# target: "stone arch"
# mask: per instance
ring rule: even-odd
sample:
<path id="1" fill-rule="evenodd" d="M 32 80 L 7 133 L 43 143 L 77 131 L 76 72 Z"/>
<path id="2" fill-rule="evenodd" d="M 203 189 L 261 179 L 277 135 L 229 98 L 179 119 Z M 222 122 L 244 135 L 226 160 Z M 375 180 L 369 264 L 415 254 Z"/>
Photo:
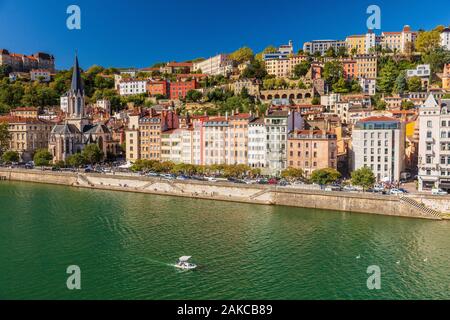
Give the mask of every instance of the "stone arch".
<path id="1" fill-rule="evenodd" d="M 291 100 L 295 99 L 295 95 L 294 94 L 290 94 L 289 97 L 290 101 Z"/>
<path id="2" fill-rule="evenodd" d="M 287 94 L 284 94 L 280 97 L 283 99 L 287 99 Z"/>
<path id="3" fill-rule="evenodd" d="M 307 98 L 311 98 L 311 94 L 310 93 L 306 93 L 305 96 L 305 100 Z"/>
<path id="4" fill-rule="evenodd" d="M 279 94 L 275 94 L 275 99 L 280 99 L 280 95 Z"/>
<path id="5" fill-rule="evenodd" d="M 303 95 L 300 93 L 298 94 L 297 95 L 297 99 L 303 99 Z"/>

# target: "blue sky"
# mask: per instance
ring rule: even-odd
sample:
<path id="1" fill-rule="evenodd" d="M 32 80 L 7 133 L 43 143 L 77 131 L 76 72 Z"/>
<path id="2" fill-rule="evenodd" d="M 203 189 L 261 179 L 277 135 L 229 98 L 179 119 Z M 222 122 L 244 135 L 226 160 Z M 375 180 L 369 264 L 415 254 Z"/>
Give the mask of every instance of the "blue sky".
<path id="1" fill-rule="evenodd" d="M 0 47 L 19 53 L 47 52 L 55 54 L 58 68 L 67 68 L 72 64 L 74 52 L 78 49 L 81 66 L 85 68 L 94 64 L 121 67 L 145 67 L 160 61 L 179 61 L 211 56 L 223 52 L 230 52 L 242 46 L 249 46 L 257 53 L 269 44 L 278 45 L 293 39 L 296 51 L 303 46 L 303 42 L 315 39 L 344 39 L 347 35 L 365 33 L 367 19 L 366 8 L 373 3 L 381 7 L 382 31 L 398 31 L 407 23 L 414 29 L 430 29 L 439 24 L 450 25 L 450 13 L 448 0 L 420 1 L 413 0 L 381 1 L 350 0 L 346 1 L 260 0 L 155 0 L 70 0 L 0 0 Z M 68 30 L 66 26 L 66 9 L 71 3 L 81 7 L 82 30 Z"/>

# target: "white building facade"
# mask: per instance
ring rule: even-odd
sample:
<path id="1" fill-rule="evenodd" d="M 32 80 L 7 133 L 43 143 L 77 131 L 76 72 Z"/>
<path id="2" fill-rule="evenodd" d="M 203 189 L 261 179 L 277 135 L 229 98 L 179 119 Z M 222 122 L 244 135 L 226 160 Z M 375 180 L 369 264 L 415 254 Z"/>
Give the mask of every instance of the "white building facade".
<path id="1" fill-rule="evenodd" d="M 233 71 L 233 65 L 231 60 L 229 60 L 227 55 L 223 54 L 218 54 L 220 55 L 215 56 L 203 61 L 194 63 L 193 67 L 194 71 L 200 71 L 204 74 L 216 76 L 217 75 L 221 75 L 226 76 Z"/>
<path id="2" fill-rule="evenodd" d="M 404 169 L 405 159 L 405 129 L 403 123 L 396 119 L 382 116 L 378 117 L 370 117 L 357 122 L 352 132 L 352 171 L 365 167 L 371 168 L 378 182 L 396 182 L 400 181 L 401 173 Z"/>
<path id="3" fill-rule="evenodd" d="M 267 145 L 266 150 L 266 166 L 270 174 L 274 174 L 277 175 L 287 168 L 287 145 L 288 133 L 294 130 L 304 129 L 304 121 L 299 112 L 293 111 L 275 111 L 267 113 L 265 118 L 266 136 L 266 141 Z"/>
<path id="4" fill-rule="evenodd" d="M 119 94 L 122 96 L 141 94 L 146 93 L 147 91 L 147 80 L 135 80 L 131 79 L 133 80 L 123 80 L 119 82 Z"/>
<path id="5" fill-rule="evenodd" d="M 439 104 L 431 94 L 424 104 L 419 110 L 419 132 L 420 130 L 418 163 L 419 175 L 418 179 L 419 185 L 419 191 L 430 190 L 434 188 L 439 188 L 450 191 L 450 99 L 442 99 Z"/>
<path id="6" fill-rule="evenodd" d="M 267 163 L 266 158 L 267 149 L 266 132 L 265 124 L 263 118 L 259 118 L 254 120 L 249 123 L 248 136 L 248 165 L 252 168 L 265 168 Z"/>
<path id="7" fill-rule="evenodd" d="M 446 50 L 450 50 L 450 28 L 445 28 L 441 33 L 440 38 L 441 36 L 441 46 Z"/>

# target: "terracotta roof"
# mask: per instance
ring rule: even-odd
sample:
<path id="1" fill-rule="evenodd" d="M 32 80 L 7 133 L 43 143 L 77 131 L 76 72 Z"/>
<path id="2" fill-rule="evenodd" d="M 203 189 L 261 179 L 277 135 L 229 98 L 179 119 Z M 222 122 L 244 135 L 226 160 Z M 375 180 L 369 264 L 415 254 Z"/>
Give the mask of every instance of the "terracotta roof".
<path id="1" fill-rule="evenodd" d="M 187 62 L 169 62 L 167 65 L 167 67 L 192 67 L 193 65 L 193 63 Z"/>
<path id="2" fill-rule="evenodd" d="M 360 120 L 359 122 L 365 123 L 370 122 L 384 122 L 382 121 L 389 122 L 398 122 L 398 120 L 394 118 L 385 116 L 373 116 L 371 117 L 365 118 Z"/>
<path id="3" fill-rule="evenodd" d="M 0 123 L 17 123 L 36 124 L 45 124 L 49 123 L 40 119 L 32 118 L 21 117 L 9 116 L 0 116 Z"/>
<path id="4" fill-rule="evenodd" d="M 11 110 L 12 112 L 17 111 L 38 111 L 38 108 L 32 107 L 18 107 L 16 108 Z"/>

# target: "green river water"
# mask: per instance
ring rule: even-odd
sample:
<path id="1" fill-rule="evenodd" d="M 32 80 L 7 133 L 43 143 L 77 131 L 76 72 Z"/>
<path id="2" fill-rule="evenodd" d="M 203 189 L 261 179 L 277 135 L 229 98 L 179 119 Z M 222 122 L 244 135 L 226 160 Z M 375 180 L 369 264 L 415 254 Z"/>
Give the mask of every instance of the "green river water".
<path id="1" fill-rule="evenodd" d="M 450 223 L 306 209 L 243 204 L 105 191 L 97 191 L 58 186 L 11 182 L 0 182 L 0 299 L 413 299 L 450 298 Z M 78 265 L 81 270 L 81 290 L 68 291 L 66 268 L 71 265 Z M 372 264 L 381 268 L 381 290 L 368 290 L 366 282 L 369 275 L 365 272 Z M 172 264 L 182 255 L 192 255 L 199 268 L 194 271 L 178 271 Z"/>

